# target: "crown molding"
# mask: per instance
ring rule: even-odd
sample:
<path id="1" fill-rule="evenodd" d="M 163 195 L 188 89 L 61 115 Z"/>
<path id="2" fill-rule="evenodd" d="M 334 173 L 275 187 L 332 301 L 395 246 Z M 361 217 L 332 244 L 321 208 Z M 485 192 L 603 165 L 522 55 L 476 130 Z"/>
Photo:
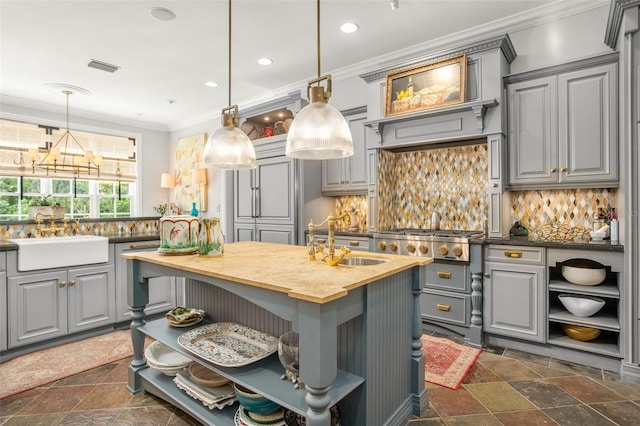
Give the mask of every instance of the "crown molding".
<path id="1" fill-rule="evenodd" d="M 622 23 L 624 12 L 633 7 L 640 7 L 640 0 L 611 0 L 607 25 L 605 33 L 605 38 L 604 42 L 610 47 L 615 49 L 620 30 Z"/>

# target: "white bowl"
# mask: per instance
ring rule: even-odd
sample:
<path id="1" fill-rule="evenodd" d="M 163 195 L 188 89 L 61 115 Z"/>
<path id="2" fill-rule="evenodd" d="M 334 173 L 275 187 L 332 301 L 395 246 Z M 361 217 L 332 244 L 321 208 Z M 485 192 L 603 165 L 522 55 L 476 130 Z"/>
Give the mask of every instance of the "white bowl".
<path id="1" fill-rule="evenodd" d="M 605 267 L 597 262 L 586 259 L 574 259 L 564 262 L 561 269 L 562 271 L 562 276 L 568 281 L 573 284 L 589 286 L 597 285 L 603 282 L 606 276 L 606 271 Z"/>
<path id="2" fill-rule="evenodd" d="M 574 315 L 580 317 L 588 317 L 593 315 L 599 311 L 605 304 L 604 300 L 596 297 L 586 296 L 578 296 L 567 294 L 560 294 L 558 297 L 561 302 L 568 311 Z"/>
<path id="3" fill-rule="evenodd" d="M 193 361 L 187 357 L 172 349 L 158 341 L 155 341 L 145 348 L 145 357 L 149 367 L 156 369 L 169 376 L 174 376 L 181 370 L 189 366 Z"/>

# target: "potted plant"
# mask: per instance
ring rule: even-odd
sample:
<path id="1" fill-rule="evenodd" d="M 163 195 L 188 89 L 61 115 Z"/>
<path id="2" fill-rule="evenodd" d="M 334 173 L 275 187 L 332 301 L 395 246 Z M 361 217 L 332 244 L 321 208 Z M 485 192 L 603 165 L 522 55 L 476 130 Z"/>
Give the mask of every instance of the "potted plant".
<path id="1" fill-rule="evenodd" d="M 40 213 L 38 219 L 63 219 L 64 217 L 65 209 L 63 205 L 51 195 L 32 199 L 28 208 L 28 214 L 29 218 L 35 220 L 36 218 L 36 214 Z"/>

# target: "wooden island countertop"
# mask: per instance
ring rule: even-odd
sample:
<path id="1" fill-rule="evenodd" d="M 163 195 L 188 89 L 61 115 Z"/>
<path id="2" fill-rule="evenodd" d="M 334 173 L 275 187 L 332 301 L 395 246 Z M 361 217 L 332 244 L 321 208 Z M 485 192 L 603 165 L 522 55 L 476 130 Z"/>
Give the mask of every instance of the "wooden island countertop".
<path id="1" fill-rule="evenodd" d="M 284 293 L 290 297 L 322 304 L 346 296 L 349 291 L 416 266 L 421 266 L 432 262 L 431 258 L 396 255 L 386 255 L 363 252 L 352 252 L 350 256 L 378 258 L 388 260 L 377 265 L 359 266 L 350 266 L 344 265 L 330 266 L 319 260 L 307 260 L 307 247 L 257 242 L 237 242 L 225 244 L 225 254 L 221 257 L 203 257 L 196 255 L 185 255 L 181 256 L 163 255 L 156 252 L 139 252 L 123 254 L 126 259 L 138 260 L 239 283 Z"/>

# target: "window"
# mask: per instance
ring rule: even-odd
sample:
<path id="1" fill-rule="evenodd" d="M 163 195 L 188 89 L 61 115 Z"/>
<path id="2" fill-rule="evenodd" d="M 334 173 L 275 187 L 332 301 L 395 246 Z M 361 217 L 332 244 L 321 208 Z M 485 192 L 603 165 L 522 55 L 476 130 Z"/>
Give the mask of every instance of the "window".
<path id="1" fill-rule="evenodd" d="M 0 177 L 0 220 L 28 220 L 28 207 L 31 200 L 50 194 L 65 207 L 65 217 L 70 219 L 79 218 L 108 218 L 129 217 L 133 215 L 132 208 L 132 196 L 135 186 L 127 182 L 93 181 L 77 179 L 75 183 L 75 189 L 73 179 L 23 178 L 23 197 L 20 199 L 20 177 Z"/>
<path id="2" fill-rule="evenodd" d="M 52 145 L 62 137 L 64 131 L 53 127 L 2 119 L 0 119 L 0 220 L 20 220 L 28 218 L 28 207 L 31 199 L 51 195 L 65 206 L 65 216 L 69 218 L 113 218 L 134 216 L 136 169 L 136 140 L 131 138 L 77 131 L 72 131 L 72 135 L 78 142 L 81 148 L 101 155 L 104 159 L 98 174 L 95 170 L 89 175 L 81 173 L 74 178 L 73 172 L 48 171 L 38 166 Z M 32 153 L 37 153 L 38 159 L 34 161 L 28 156 Z M 78 156 L 81 152 L 70 152 L 67 154 Z"/>

